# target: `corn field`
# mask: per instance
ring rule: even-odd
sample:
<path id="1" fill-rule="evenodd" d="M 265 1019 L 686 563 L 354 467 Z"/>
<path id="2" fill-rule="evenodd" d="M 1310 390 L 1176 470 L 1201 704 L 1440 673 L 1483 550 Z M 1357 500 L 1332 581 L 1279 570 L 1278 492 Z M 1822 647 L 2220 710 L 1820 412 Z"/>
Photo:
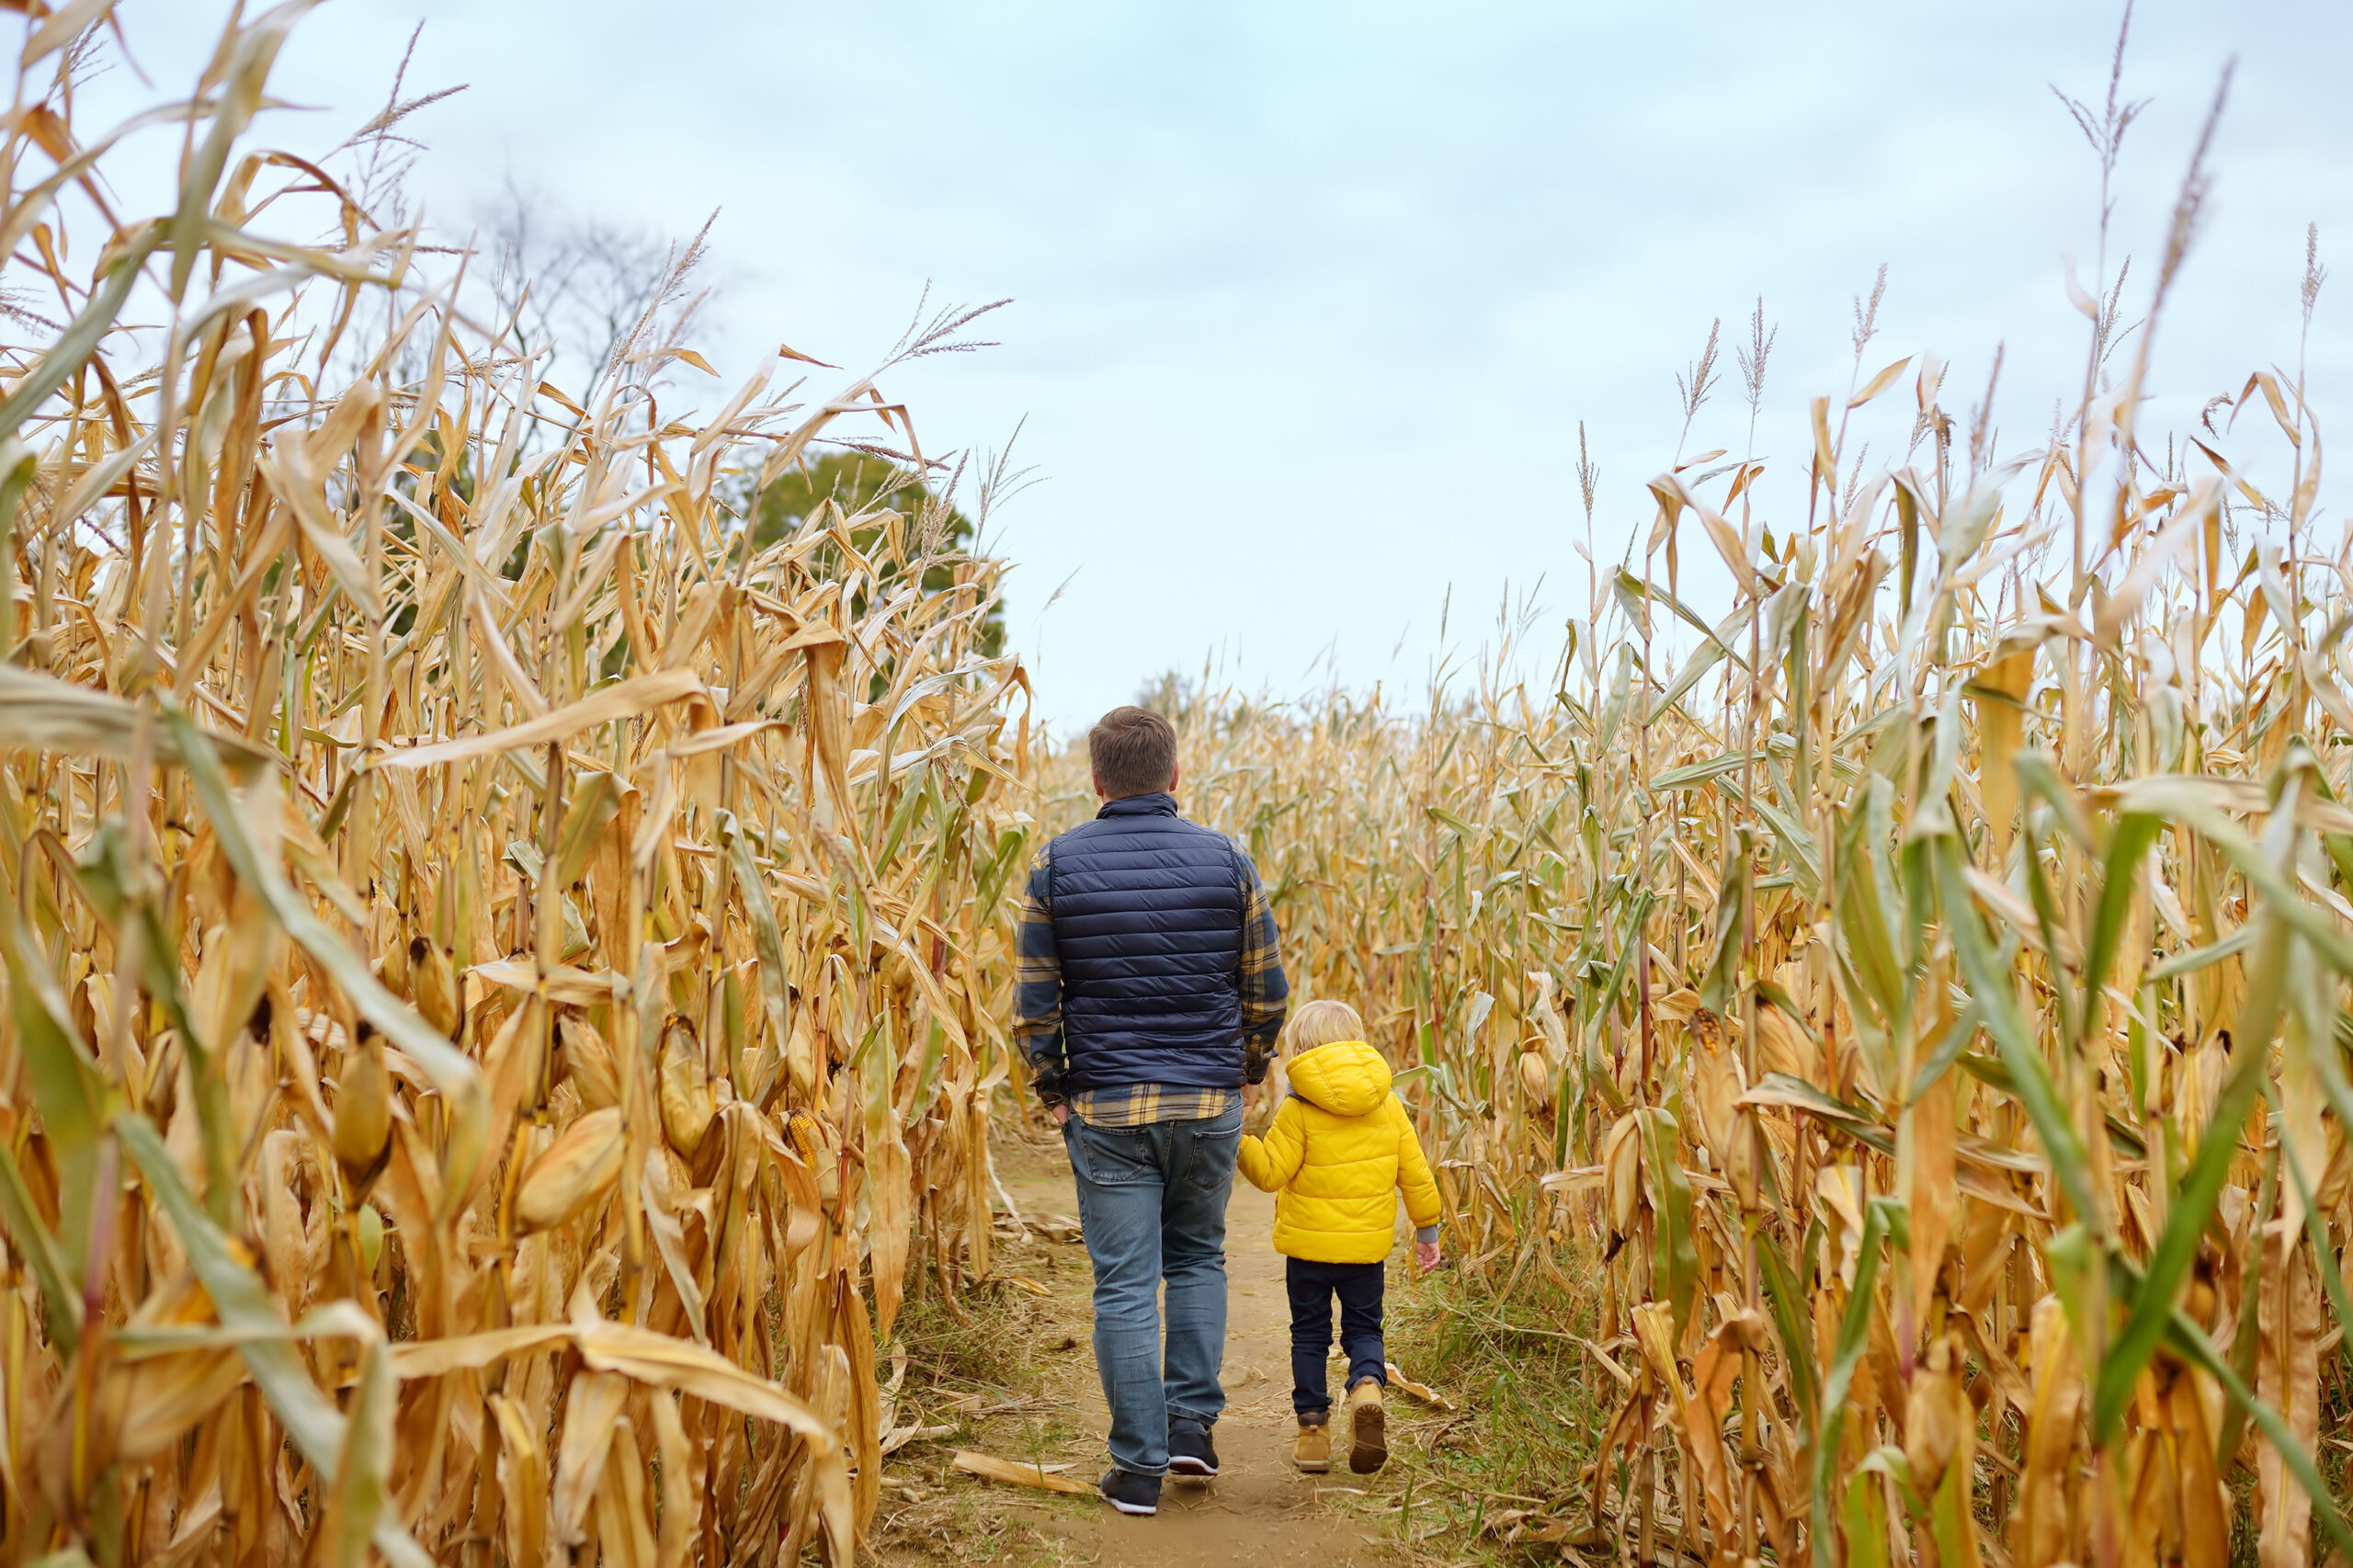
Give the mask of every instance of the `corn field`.
<path id="1" fill-rule="evenodd" d="M 893 1392 L 875 1376 L 911 1277 L 954 1292 L 990 1266 L 986 1119 L 1006 1048 L 998 894 L 1021 849 L 1026 679 L 974 645 L 998 568 L 951 545 L 945 500 L 913 483 L 850 516 L 826 500 L 762 549 L 728 502 L 785 474 L 847 420 L 924 468 L 907 416 L 867 376 L 821 398 L 756 377 L 705 422 L 660 415 L 662 378 L 708 371 L 650 315 L 575 400 L 504 324 L 470 315 L 456 258 L 375 219 L 319 164 L 250 142 L 296 5 L 231 21 L 190 97 L 95 135 L 73 119 L 75 75 L 112 23 L 104 3 L 31 12 L 6 142 L 6 299 L 30 344 L 6 350 L 0 434 L 0 926 L 7 1003 L 0 1055 L 0 1562 L 460 1564 L 848 1562 L 876 1503 Z M 157 124 L 181 142 L 172 211 L 125 220 L 106 178 Z M 891 364 L 952 347 L 968 312 L 919 323 Z"/>
<path id="2" fill-rule="evenodd" d="M 1552 688 L 1512 677 L 1509 620 L 1482 664 L 1403 709 L 1381 693 L 1284 702 L 1179 694 L 1183 809 L 1245 843 L 1271 889 L 1296 996 L 1350 1000 L 1398 1068 L 1448 1191 L 1451 1253 L 1503 1296 L 1533 1268 L 1597 1307 L 1589 1358 L 1602 1398 L 1586 1514 L 1522 1521 L 1514 1538 L 1665 1561 L 2005 1568 L 2084 1563 L 2301 1568 L 2353 1544 L 2330 1489 L 2322 1400 L 2343 1409 L 2344 1249 L 2353 1232 L 2345 987 L 2353 971 L 2352 546 L 2318 515 L 2322 442 L 2296 375 L 2263 369 L 2172 440 L 2136 429 L 2153 326 L 2116 357 L 2114 297 L 2084 301 L 2093 336 L 2081 405 L 2051 442 L 2002 459 L 1944 408 L 1938 360 L 1857 361 L 1847 393 L 1813 401 L 1800 517 L 1768 518 L 1755 499 L 1762 464 L 1711 452 L 1653 481 L 1626 564 L 1602 568 Z M 1718 559 L 1733 584 L 1729 613 L 1711 620 L 1677 595 L 1678 554 Z M 1859 433 L 1875 418 L 1908 458 L 1875 479 L 1859 472 Z M 1058 813 L 1085 808 L 1083 746 L 1048 764 Z"/>

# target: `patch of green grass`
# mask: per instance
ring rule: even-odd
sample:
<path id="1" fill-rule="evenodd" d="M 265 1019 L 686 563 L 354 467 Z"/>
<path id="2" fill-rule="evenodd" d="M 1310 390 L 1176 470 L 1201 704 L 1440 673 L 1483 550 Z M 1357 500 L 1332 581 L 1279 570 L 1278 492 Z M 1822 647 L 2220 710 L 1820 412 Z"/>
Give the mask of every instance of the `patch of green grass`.
<path id="1" fill-rule="evenodd" d="M 943 1390 L 971 1392 L 1000 1391 L 1010 1396 L 1035 1396 L 1039 1392 L 1049 1340 L 1057 1345 L 1067 1331 L 1038 1299 L 999 1278 L 972 1283 L 952 1303 L 932 1280 L 910 1293 L 894 1325 L 893 1337 L 909 1358 L 909 1384 L 928 1383 Z"/>
<path id="2" fill-rule="evenodd" d="M 1435 1547 L 1506 1561 L 1525 1560 L 1528 1552 L 1501 1543 L 1495 1522 L 1515 1509 L 1558 1519 L 1590 1506 L 1579 1473 L 1592 1458 L 1613 1385 L 1592 1366 L 1590 1355 L 1570 1335 L 1592 1336 L 1597 1303 L 1574 1286 L 1581 1271 L 1569 1266 L 1559 1283 L 1538 1268 L 1526 1269 L 1506 1297 L 1451 1268 L 1407 1281 L 1394 1275 L 1387 1318 L 1387 1354 L 1406 1375 L 1431 1387 L 1457 1407 L 1451 1412 L 1426 1409 L 1407 1396 L 1393 1402 L 1392 1462 L 1384 1491 L 1396 1495 L 1399 1528 L 1417 1555 Z"/>
<path id="3" fill-rule="evenodd" d="M 892 1565 L 950 1561 L 1022 1568 L 1064 1562 L 1068 1546 L 1039 1528 L 1062 1506 L 1062 1498 L 972 1480 L 950 1469 L 953 1451 L 966 1447 L 1014 1460 L 1051 1462 L 1081 1438 L 1068 1393 L 1075 1355 L 1083 1355 L 1084 1316 L 1073 1304 L 1069 1261 L 1050 1243 L 1000 1238 L 995 1276 L 969 1283 L 954 1302 L 945 1299 L 933 1278 L 914 1281 L 892 1335 L 908 1363 L 895 1414 L 900 1424 L 949 1426 L 945 1436 L 912 1444 L 886 1460 L 886 1491 L 871 1539 L 877 1561 Z M 879 1375 L 891 1376 L 890 1352 L 878 1352 Z M 1049 1290 L 1042 1298 L 1014 1280 L 1032 1280 Z"/>
<path id="4" fill-rule="evenodd" d="M 920 1498 L 886 1497 L 878 1514 L 877 1557 L 886 1564 L 932 1560 L 994 1565 L 997 1568 L 1041 1568 L 1067 1561 L 1067 1543 L 1040 1532 L 1034 1517 L 1017 1516 L 997 1499 L 972 1492 L 924 1492 Z"/>

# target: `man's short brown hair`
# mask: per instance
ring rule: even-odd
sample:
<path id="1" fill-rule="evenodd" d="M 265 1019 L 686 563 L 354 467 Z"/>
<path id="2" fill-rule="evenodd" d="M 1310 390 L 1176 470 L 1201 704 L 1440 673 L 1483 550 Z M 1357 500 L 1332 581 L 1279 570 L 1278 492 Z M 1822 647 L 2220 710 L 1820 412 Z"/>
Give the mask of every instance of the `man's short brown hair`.
<path id="1" fill-rule="evenodd" d="M 1176 735 L 1169 721 L 1158 712 L 1140 707 L 1123 706 L 1107 712 L 1091 730 L 1088 739 L 1091 769 L 1105 797 L 1113 799 L 1167 790 L 1172 785 L 1176 764 Z"/>

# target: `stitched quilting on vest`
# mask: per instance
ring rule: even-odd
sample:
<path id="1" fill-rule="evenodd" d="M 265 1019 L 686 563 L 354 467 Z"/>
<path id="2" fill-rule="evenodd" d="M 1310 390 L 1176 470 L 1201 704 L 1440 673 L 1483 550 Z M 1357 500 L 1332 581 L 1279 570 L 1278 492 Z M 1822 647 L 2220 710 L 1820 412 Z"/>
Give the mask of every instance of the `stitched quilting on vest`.
<path id="1" fill-rule="evenodd" d="M 1225 836 L 1176 816 L 1173 798 L 1164 793 L 1108 802 L 1097 819 L 1057 838 L 1051 854 L 1051 908 L 1063 983 L 1063 1028 L 1069 1064 L 1066 1084 L 1073 1091 L 1148 1082 L 1206 1087 L 1239 1086 L 1244 1070 L 1239 987 L 1245 893 L 1236 848 Z"/>

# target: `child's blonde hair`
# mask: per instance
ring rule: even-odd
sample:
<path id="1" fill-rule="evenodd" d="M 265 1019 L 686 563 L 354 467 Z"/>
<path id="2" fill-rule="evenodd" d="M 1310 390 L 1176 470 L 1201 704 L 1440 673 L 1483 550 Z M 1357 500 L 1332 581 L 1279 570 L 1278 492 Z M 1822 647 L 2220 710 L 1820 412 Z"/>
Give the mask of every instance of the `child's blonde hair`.
<path id="1" fill-rule="evenodd" d="M 1290 1055 L 1295 1055 L 1324 1045 L 1342 1041 L 1362 1041 L 1365 1037 L 1364 1024 L 1358 1013 L 1347 1004 L 1336 1000 L 1317 1000 L 1307 1003 L 1291 1017 L 1286 1034 Z"/>

